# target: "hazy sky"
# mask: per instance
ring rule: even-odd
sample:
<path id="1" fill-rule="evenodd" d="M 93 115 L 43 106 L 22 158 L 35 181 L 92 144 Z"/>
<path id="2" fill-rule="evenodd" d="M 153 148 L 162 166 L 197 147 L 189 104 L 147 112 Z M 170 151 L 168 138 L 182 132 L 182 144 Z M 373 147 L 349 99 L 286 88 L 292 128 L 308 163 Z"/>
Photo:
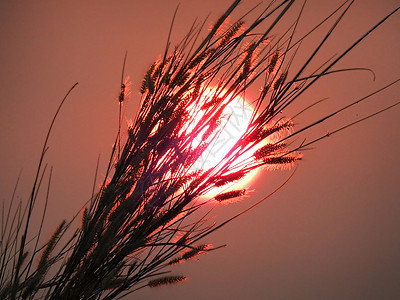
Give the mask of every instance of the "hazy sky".
<path id="1" fill-rule="evenodd" d="M 129 299 L 391 299 L 400 298 L 400 168 L 399 157 L 400 108 L 396 108 L 320 142 L 311 150 L 306 152 L 294 176 L 288 184 L 260 206 L 207 238 L 206 243 L 229 246 L 201 257 L 200 262 L 194 261 L 175 267 L 172 273 L 186 275 L 190 279 L 179 286 L 140 290 Z M 62 97 L 75 82 L 79 82 L 62 111 L 50 139 L 46 162 L 54 168 L 48 217 L 43 235 L 48 236 L 63 218 L 71 218 L 90 196 L 97 157 L 101 154 L 101 171 L 105 168 L 117 128 L 118 106 L 116 102 L 124 53 L 128 51 L 126 73 L 133 81 L 133 93 L 128 112 L 132 117 L 138 101 L 138 91 L 141 79 L 148 66 L 164 51 L 169 26 L 176 6 L 180 4 L 172 39 L 176 43 L 185 34 L 196 17 L 202 20 L 210 13 L 208 25 L 215 21 L 231 1 L 157 0 L 110 1 L 0 1 L 0 142 L 1 148 L 0 199 L 8 201 L 21 168 L 23 173 L 17 195 L 27 200 L 47 128 Z M 298 128 L 400 77 L 400 13 L 389 20 L 342 61 L 341 67 L 364 67 L 374 69 L 376 81 L 368 71 L 330 76 L 301 98 L 297 106 L 287 112 L 288 117 L 313 102 L 325 97 L 330 98 L 295 121 Z M 359 0 L 351 9 L 318 60 L 321 64 L 332 55 L 338 53 L 384 16 L 400 4 L 398 0 Z M 309 133 L 305 137 L 315 137 L 400 100 L 400 84 Z M 243 202 L 218 208 L 218 221 L 226 219 L 272 191 L 290 175 L 290 171 L 263 172 L 250 187 L 254 191 Z M 308 1 L 298 34 L 316 24 L 342 1 Z M 256 5 L 259 0 L 244 0 L 234 16 L 238 16 Z M 313 44 L 304 43 L 299 52 L 299 61 L 312 51 Z M 301 7 L 294 5 L 293 14 Z M 248 92 L 249 97 L 257 91 Z"/>

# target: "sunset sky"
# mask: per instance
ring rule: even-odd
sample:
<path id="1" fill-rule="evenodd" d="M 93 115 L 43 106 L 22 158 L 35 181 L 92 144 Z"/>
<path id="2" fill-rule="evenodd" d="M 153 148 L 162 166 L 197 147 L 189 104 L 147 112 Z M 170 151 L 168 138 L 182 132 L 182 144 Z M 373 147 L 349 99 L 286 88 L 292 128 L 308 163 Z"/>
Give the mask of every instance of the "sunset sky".
<path id="1" fill-rule="evenodd" d="M 186 275 L 190 279 L 177 286 L 141 290 L 125 299 L 389 299 L 400 298 L 400 134 L 400 105 L 391 110 L 321 141 L 305 152 L 292 179 L 281 189 L 261 205 L 208 237 L 205 242 L 227 246 L 193 261 L 171 268 L 173 274 Z M 22 173 L 17 194 L 22 200 L 28 198 L 48 126 L 63 96 L 75 82 L 79 82 L 61 112 L 50 138 L 46 161 L 53 169 L 48 216 L 43 234 L 46 239 L 63 218 L 71 219 L 91 196 L 97 158 L 100 154 L 99 185 L 105 170 L 118 126 L 118 96 L 123 58 L 128 51 L 125 73 L 132 81 L 132 95 L 127 111 L 127 118 L 133 118 L 138 104 L 141 79 L 151 63 L 163 53 L 171 21 L 176 7 L 180 3 L 171 38 L 172 46 L 185 35 L 196 17 L 200 21 L 208 17 L 206 30 L 232 2 L 225 0 L 190 0 L 100 1 L 0 1 L 0 143 L 1 147 L 0 172 L 0 199 L 8 203 L 21 169 Z M 298 129 L 400 77 L 400 13 L 396 13 L 340 62 L 340 67 L 364 67 L 374 70 L 376 79 L 368 72 L 357 71 L 333 75 L 322 80 L 284 114 L 289 117 L 314 102 L 327 97 L 326 101 L 300 116 L 295 122 Z M 344 49 L 400 4 L 399 0 L 359 0 L 354 4 L 316 60 L 321 64 Z M 374 112 L 400 100 L 400 83 L 382 93 L 308 132 L 302 138 L 312 139 Z M 218 207 L 215 221 L 220 222 L 239 212 L 273 191 L 291 175 L 293 170 L 260 172 L 248 186 L 251 193 L 239 203 Z M 307 2 L 298 30 L 299 35 L 308 31 L 342 2 L 334 0 L 312 0 Z M 301 46 L 294 65 L 303 62 L 329 27 L 325 26 Z M 231 22 L 255 6 L 260 0 L 244 0 L 232 16 Z M 298 2 L 289 13 L 285 27 L 293 20 L 301 6 Z M 255 86 L 246 96 L 250 98 L 259 92 Z M 264 3 L 254 11 L 253 16 L 268 4 Z M 38 217 L 33 220 L 33 227 L 41 222 Z"/>

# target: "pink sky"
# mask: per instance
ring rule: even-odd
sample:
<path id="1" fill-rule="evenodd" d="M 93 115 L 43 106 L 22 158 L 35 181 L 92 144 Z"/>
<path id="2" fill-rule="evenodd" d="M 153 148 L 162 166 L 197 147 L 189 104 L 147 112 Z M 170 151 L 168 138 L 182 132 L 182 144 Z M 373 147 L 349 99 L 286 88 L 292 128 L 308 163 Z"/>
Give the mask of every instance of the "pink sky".
<path id="1" fill-rule="evenodd" d="M 229 246 L 202 256 L 200 262 L 194 261 L 174 267 L 172 273 L 186 275 L 190 279 L 179 286 L 142 290 L 127 299 L 296 299 L 379 299 L 400 297 L 400 219 L 399 106 L 385 113 L 320 142 L 312 150 L 305 152 L 294 177 L 284 188 L 260 206 L 207 238 L 206 243 Z M 75 82 L 80 82 L 61 112 L 50 140 L 46 161 L 54 168 L 48 218 L 45 224 L 44 237 L 48 236 L 63 218 L 71 218 L 90 196 L 97 157 L 101 154 L 101 171 L 105 168 L 117 128 L 118 106 L 116 102 L 124 53 L 128 51 L 126 73 L 133 81 L 133 91 L 128 113 L 132 116 L 137 105 L 140 82 L 149 65 L 163 52 L 171 19 L 179 1 L 180 5 L 171 41 L 179 41 L 196 17 L 203 19 L 210 13 L 208 24 L 214 22 L 231 1 L 158 0 L 144 1 L 118 1 L 0 1 L 0 77 L 0 143 L 1 147 L 0 198 L 8 202 L 19 172 L 23 169 L 17 196 L 27 200 L 47 128 L 62 97 Z M 340 67 L 364 67 L 374 69 L 376 80 L 367 72 L 356 72 L 325 78 L 311 91 L 305 94 L 298 106 L 288 111 L 288 117 L 306 105 L 325 97 L 330 100 L 306 113 L 296 122 L 299 128 L 325 114 L 375 90 L 400 77 L 400 42 L 398 32 L 400 28 L 400 14 L 396 14 L 343 60 Z M 320 62 L 343 49 L 398 5 L 399 1 L 362 0 L 355 3 L 324 50 Z M 400 84 L 330 122 L 324 123 L 305 136 L 315 137 L 399 100 Z M 290 171 L 263 172 L 251 186 L 254 191 L 244 202 L 218 208 L 219 217 L 215 220 L 224 220 L 272 191 L 289 176 Z M 342 1 L 312 0 L 307 4 L 299 32 L 314 25 Z M 245 0 L 233 16 L 238 16 L 257 4 L 258 0 Z M 312 45 L 305 44 L 298 58 L 312 50 Z"/>

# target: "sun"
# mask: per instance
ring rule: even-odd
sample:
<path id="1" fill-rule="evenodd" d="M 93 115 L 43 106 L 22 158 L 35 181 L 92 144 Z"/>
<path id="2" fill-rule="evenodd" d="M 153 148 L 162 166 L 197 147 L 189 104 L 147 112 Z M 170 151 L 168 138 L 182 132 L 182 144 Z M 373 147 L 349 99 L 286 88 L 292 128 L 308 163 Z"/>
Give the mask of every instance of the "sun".
<path id="1" fill-rule="evenodd" d="M 217 165 L 226 155 L 229 151 L 239 140 L 246 131 L 249 124 L 254 113 L 254 109 L 250 103 L 245 99 L 239 95 L 232 99 L 224 99 L 228 103 L 223 110 L 221 120 L 218 126 L 215 130 L 217 133 L 209 146 L 205 149 L 203 153 L 192 166 L 192 170 L 207 170 Z M 248 187 L 250 181 L 254 179 L 257 174 L 257 170 L 253 170 L 234 185 L 238 188 Z M 194 139 L 193 146 L 195 147 L 201 144 L 207 127 Z M 252 155 L 253 151 L 246 151 L 246 153 L 237 158 L 235 163 L 250 159 Z M 202 92 L 205 99 L 214 92 L 212 88 L 209 88 Z M 222 189 L 226 189 L 226 186 L 219 188 L 215 188 L 212 192 L 212 194 L 220 192 Z"/>

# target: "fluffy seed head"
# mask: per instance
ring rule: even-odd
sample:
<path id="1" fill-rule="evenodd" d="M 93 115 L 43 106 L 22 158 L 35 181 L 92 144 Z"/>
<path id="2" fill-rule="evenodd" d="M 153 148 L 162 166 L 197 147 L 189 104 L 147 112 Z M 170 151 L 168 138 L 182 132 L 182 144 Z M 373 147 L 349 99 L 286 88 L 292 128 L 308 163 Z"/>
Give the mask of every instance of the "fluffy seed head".
<path id="1" fill-rule="evenodd" d="M 277 90 L 282 86 L 286 79 L 287 73 L 282 73 L 279 78 L 275 81 L 273 88 L 275 90 Z"/>
<path id="2" fill-rule="evenodd" d="M 226 32 L 222 38 L 218 48 L 222 48 L 223 47 L 231 41 L 232 39 L 238 32 L 243 25 L 245 23 L 242 21 L 238 21 L 238 22 L 231 26 L 231 28 Z"/>
<path id="3" fill-rule="evenodd" d="M 266 145 L 255 151 L 253 155 L 254 156 L 256 160 L 261 160 L 268 156 L 285 147 L 286 147 L 286 144 L 284 143 L 276 144 L 272 144 L 270 143 Z"/>
<path id="4" fill-rule="evenodd" d="M 239 197 L 244 195 L 246 191 L 245 189 L 241 189 L 239 190 L 235 190 L 219 194 L 214 197 L 218 202 L 226 201 L 226 200 Z"/>
<path id="5" fill-rule="evenodd" d="M 250 142 L 257 140 L 261 140 L 266 138 L 274 134 L 280 133 L 284 130 L 290 130 L 294 125 L 293 121 L 291 120 L 284 120 L 286 121 L 282 121 L 278 122 L 271 126 L 268 126 L 268 125 L 264 127 L 258 128 L 247 137 L 247 140 Z"/>
<path id="6" fill-rule="evenodd" d="M 156 62 L 154 62 L 150 67 L 146 74 L 145 74 L 140 90 L 141 94 L 144 94 L 147 90 L 151 95 L 154 91 L 154 87 L 153 74 L 156 64 Z"/>
<path id="7" fill-rule="evenodd" d="M 241 170 L 242 171 L 239 171 L 232 173 L 231 174 L 219 177 L 220 178 L 216 181 L 215 185 L 218 187 L 222 186 L 226 184 L 234 181 L 237 180 L 241 179 L 245 174 L 245 172 Z"/>
<path id="8" fill-rule="evenodd" d="M 179 283 L 187 279 L 185 276 L 168 276 L 164 277 L 156 279 L 149 281 L 148 286 L 152 288 L 157 287 L 162 285 L 175 284 Z"/>
<path id="9" fill-rule="evenodd" d="M 271 58 L 269 64 L 268 68 L 268 72 L 269 74 L 274 72 L 274 70 L 277 64 L 280 53 L 279 51 L 276 51 Z"/>
<path id="10" fill-rule="evenodd" d="M 204 245 L 200 245 L 182 254 L 180 257 L 172 259 L 169 263 L 170 265 L 174 265 L 179 263 L 182 261 L 191 259 L 201 254 L 210 249 L 210 245 L 206 244 L 202 244 Z"/>
<path id="11" fill-rule="evenodd" d="M 277 165 L 277 164 L 281 165 L 290 164 L 299 159 L 298 157 L 294 156 L 282 156 L 280 157 L 272 157 L 264 158 L 263 162 L 266 164 L 273 165 Z"/>
<path id="12" fill-rule="evenodd" d="M 243 65 L 243 70 L 241 76 L 244 78 L 246 78 L 249 74 L 251 68 L 253 57 L 254 52 L 256 48 L 256 44 L 254 43 L 250 43 L 252 44 L 249 44 L 246 50 L 246 54 Z"/>

